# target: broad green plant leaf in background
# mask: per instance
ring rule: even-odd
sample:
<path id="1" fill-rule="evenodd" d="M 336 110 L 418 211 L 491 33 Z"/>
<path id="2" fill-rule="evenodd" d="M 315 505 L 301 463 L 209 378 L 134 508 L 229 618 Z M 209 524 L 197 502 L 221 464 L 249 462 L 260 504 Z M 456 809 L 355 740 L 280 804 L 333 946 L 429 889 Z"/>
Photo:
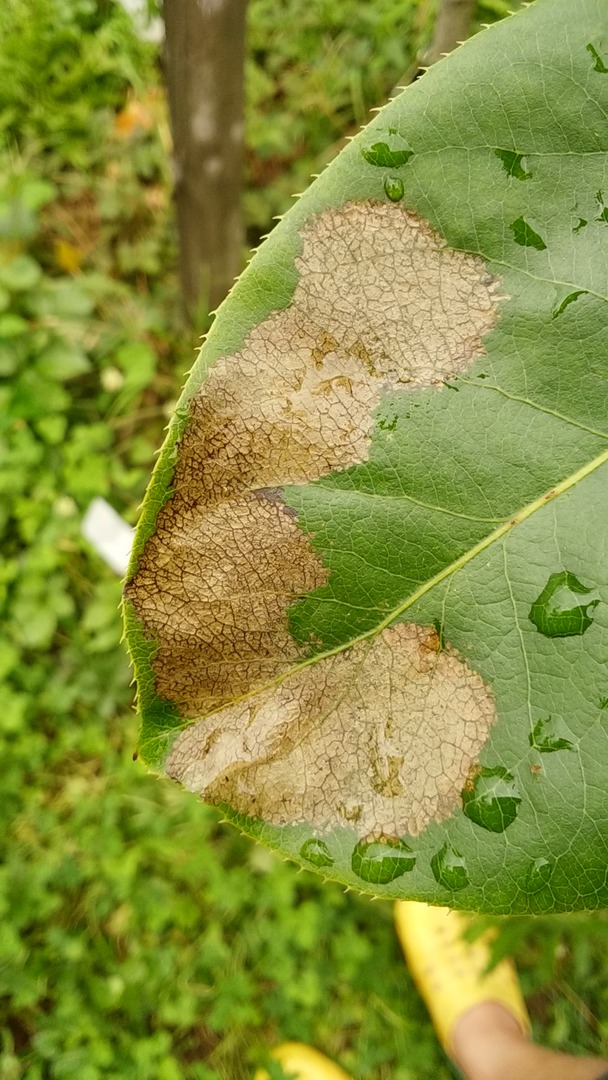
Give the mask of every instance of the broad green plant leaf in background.
<path id="1" fill-rule="evenodd" d="M 148 493 L 136 541 L 124 607 L 142 714 L 140 756 L 222 809 L 242 829 L 307 867 L 376 895 L 412 897 L 469 909 L 536 912 L 608 905 L 608 157 L 608 10 L 602 0 L 537 0 L 533 6 L 478 35 L 384 108 L 307 191 L 260 249 L 220 310 L 179 404 Z"/>

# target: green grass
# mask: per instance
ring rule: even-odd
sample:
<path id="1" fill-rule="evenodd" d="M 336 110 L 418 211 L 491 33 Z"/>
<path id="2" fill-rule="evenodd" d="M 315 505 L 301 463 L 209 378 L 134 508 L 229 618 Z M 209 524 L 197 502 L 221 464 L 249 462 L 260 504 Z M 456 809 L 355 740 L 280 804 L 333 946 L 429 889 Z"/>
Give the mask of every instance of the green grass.
<path id="1" fill-rule="evenodd" d="M 387 905 L 374 904 L 276 860 L 178 788 L 147 775 L 132 759 L 136 725 L 118 615 L 120 585 L 80 538 L 80 519 L 92 496 L 103 495 L 133 522 L 165 423 L 195 344 L 179 320 L 169 170 L 159 134 L 165 122 L 154 49 L 137 41 L 121 8 L 107 0 L 6 0 L 0 13 L 0 562 L 0 731 L 3 742 L 0 801 L 0 1079 L 239 1080 L 250 1075 L 269 1047 L 286 1037 L 310 1041 L 334 1056 L 359 1080 L 441 1080 L 452 1075 L 400 959 Z M 394 83 L 422 37 L 421 7 L 391 0 L 365 6 L 350 0 L 282 5 L 253 0 L 250 11 L 248 224 L 252 237 L 262 231 L 337 142 Z M 518 955 L 538 1034 L 550 1044 L 596 1052 L 606 1047 L 608 921 L 598 915 L 505 921 L 500 944 Z M 115 116 L 135 96 L 151 119 L 127 136 L 116 133 Z M 286 41 L 284 23 L 302 22 L 302 32 Z"/>

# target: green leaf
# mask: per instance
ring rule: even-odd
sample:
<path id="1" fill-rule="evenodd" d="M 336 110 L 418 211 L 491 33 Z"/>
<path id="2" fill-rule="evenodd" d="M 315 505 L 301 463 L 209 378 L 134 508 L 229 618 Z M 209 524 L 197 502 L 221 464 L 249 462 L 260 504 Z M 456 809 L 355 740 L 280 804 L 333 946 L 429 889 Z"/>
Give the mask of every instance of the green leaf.
<path id="1" fill-rule="evenodd" d="M 156 368 L 156 355 L 150 346 L 144 342 L 133 342 L 119 347 L 115 357 L 119 370 L 124 373 L 123 398 L 130 398 L 150 384 Z"/>
<path id="2" fill-rule="evenodd" d="M 30 302 L 33 313 L 39 318 L 66 319 L 79 319 L 89 317 L 94 307 L 94 302 L 86 290 L 79 284 L 69 278 L 47 279 L 43 281 L 38 292 L 32 295 Z"/>
<path id="3" fill-rule="evenodd" d="M 91 364 L 85 352 L 80 348 L 63 339 L 55 339 L 37 356 L 35 366 L 40 375 L 60 382 L 70 380 L 91 370 Z"/>
<path id="4" fill-rule="evenodd" d="M 29 256 L 20 254 L 5 263 L 0 263 L 0 284 L 10 291 L 16 292 L 34 288 L 42 276 L 42 272 L 37 262 Z"/>
<path id="5" fill-rule="evenodd" d="M 0 316 L 0 340 L 17 337 L 27 331 L 28 327 L 27 321 L 21 316 L 12 312 L 8 312 Z"/>
<path id="6" fill-rule="evenodd" d="M 541 0 L 474 38 L 386 106 L 309 189 L 261 248 L 222 306 L 180 401 L 144 504 L 126 594 L 127 633 L 138 680 L 142 759 L 218 805 L 244 831 L 310 868 L 362 890 L 490 911 L 543 911 L 607 905 L 608 643 L 608 430 L 605 405 L 608 375 L 608 255 L 604 193 L 608 193 L 608 12 L 601 0 Z"/>

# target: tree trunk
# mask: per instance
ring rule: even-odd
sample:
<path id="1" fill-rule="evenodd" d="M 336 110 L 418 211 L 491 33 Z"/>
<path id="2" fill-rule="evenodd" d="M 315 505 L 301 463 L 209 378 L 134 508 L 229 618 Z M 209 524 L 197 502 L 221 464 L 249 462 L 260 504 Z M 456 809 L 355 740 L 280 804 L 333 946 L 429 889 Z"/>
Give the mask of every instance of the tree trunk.
<path id="1" fill-rule="evenodd" d="M 411 66 L 404 74 L 393 89 L 394 93 L 408 85 L 424 74 L 425 70 L 445 54 L 451 52 L 469 36 L 470 27 L 475 7 L 476 0 L 440 0 L 435 22 L 433 37 L 431 44 L 417 56 Z"/>
<path id="2" fill-rule="evenodd" d="M 180 271 L 184 301 L 191 316 L 202 302 L 208 310 L 214 309 L 225 296 L 242 267 L 244 236 L 240 205 L 243 152 L 243 97 L 246 0 L 164 0 L 166 37 L 165 64 L 173 140 L 175 191 L 180 242 Z"/>
<path id="3" fill-rule="evenodd" d="M 475 6 L 475 0 L 441 0 L 436 19 L 435 27 L 431 46 L 424 54 L 424 65 L 428 66 L 437 61 L 442 55 L 452 51 L 467 38 Z"/>

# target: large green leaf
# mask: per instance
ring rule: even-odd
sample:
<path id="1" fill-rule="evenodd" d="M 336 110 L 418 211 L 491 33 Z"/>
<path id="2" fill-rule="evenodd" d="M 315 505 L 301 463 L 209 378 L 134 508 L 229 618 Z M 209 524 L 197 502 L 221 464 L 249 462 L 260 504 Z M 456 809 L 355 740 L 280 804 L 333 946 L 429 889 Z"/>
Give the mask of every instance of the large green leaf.
<path id="1" fill-rule="evenodd" d="M 608 904 L 608 669 L 608 315 L 608 9 L 602 0 L 538 0 L 533 6 L 474 38 L 383 109 L 303 196 L 262 247 L 222 306 L 177 410 L 145 503 L 126 592 L 127 626 L 142 712 L 140 756 L 224 808 L 227 818 L 302 864 L 370 892 L 495 911 L 541 911 Z"/>

